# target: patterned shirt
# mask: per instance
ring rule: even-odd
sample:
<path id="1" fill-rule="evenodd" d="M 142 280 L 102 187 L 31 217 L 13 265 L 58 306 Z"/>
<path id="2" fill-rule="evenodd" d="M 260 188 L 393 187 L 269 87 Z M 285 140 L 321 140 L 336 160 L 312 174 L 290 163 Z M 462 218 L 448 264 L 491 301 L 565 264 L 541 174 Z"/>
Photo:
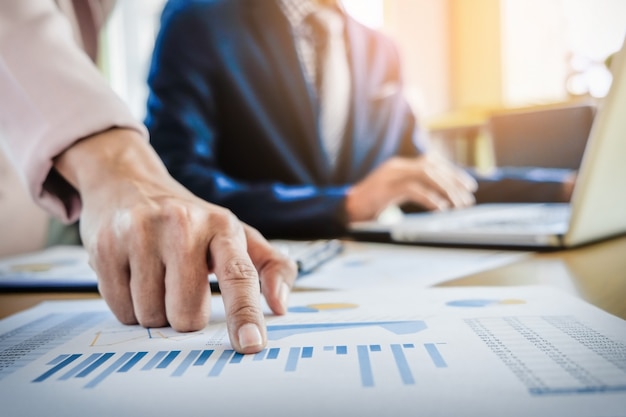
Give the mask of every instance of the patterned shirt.
<path id="1" fill-rule="evenodd" d="M 316 78 L 316 52 L 310 31 L 303 22 L 310 14 L 318 11 L 324 7 L 320 5 L 314 0 L 278 0 L 278 4 L 292 27 L 293 35 L 295 39 L 296 49 L 307 79 L 315 92 Z"/>

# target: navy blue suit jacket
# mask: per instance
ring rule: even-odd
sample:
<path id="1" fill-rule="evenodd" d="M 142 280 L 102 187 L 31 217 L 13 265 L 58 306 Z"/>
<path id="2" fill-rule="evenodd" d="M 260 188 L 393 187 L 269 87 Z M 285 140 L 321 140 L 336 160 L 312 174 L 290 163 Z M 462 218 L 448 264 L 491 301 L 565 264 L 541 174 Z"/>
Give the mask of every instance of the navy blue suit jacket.
<path id="1" fill-rule="evenodd" d="M 160 32 L 157 38 L 149 78 L 150 92 L 146 122 L 151 134 L 151 142 L 173 176 L 195 194 L 213 203 L 229 208 L 241 219 L 270 237 L 305 237 L 339 235 L 345 232 L 344 200 L 348 187 L 362 179 L 376 167 L 392 156 L 416 156 L 422 153 L 418 141 L 416 119 L 403 96 L 400 62 L 397 50 L 387 37 L 347 17 L 346 36 L 353 85 L 349 125 L 336 172 L 331 171 L 323 149 L 319 130 L 315 95 L 306 81 L 297 54 L 289 23 L 275 1 L 223 0 L 169 0 L 163 12 Z M 491 200 L 489 187 L 482 187 L 485 200 Z"/>

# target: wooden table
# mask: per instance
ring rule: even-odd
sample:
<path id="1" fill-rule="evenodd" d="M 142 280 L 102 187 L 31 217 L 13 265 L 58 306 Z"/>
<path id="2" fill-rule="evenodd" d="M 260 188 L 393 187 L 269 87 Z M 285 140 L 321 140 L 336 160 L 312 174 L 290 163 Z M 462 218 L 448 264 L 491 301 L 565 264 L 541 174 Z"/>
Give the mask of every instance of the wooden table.
<path id="1" fill-rule="evenodd" d="M 512 264 L 443 283 L 438 286 L 503 286 L 526 285 L 547 285 L 556 287 L 578 296 L 604 310 L 626 320 L 626 235 L 614 239 L 574 249 L 545 253 L 538 253 Z M 0 293 L 0 318 L 33 306 L 44 300 L 57 300 L 99 298 L 98 293 Z"/>
<path id="2" fill-rule="evenodd" d="M 626 235 L 617 238 L 574 249 L 545 253 L 539 253 L 515 263 L 495 269 L 482 272 L 441 284 L 440 286 L 461 286 L 484 285 L 490 286 L 533 285 L 548 285 L 556 287 L 578 296 L 600 308 L 626 320 Z"/>

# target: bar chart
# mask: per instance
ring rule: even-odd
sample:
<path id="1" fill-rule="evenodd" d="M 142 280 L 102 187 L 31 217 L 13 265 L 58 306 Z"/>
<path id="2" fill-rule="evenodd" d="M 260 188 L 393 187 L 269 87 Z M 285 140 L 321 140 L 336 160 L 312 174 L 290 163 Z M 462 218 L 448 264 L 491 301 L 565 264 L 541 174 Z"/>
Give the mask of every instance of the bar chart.
<path id="1" fill-rule="evenodd" d="M 356 379 L 363 388 L 374 387 L 376 383 L 376 373 L 372 360 L 376 356 L 386 356 L 395 366 L 396 375 L 402 385 L 414 385 L 416 381 L 409 353 L 421 348 L 430 360 L 429 367 L 442 369 L 448 366 L 437 344 L 429 343 L 418 345 L 411 343 L 395 344 L 344 345 L 278 347 L 265 349 L 254 355 L 245 356 L 230 349 L 196 349 L 185 352 L 178 350 L 150 352 L 146 351 L 132 352 L 106 352 L 86 354 L 60 354 L 45 365 L 49 368 L 31 382 L 34 383 L 57 383 L 74 379 L 85 380 L 84 388 L 94 388 L 116 374 L 118 379 L 125 374 L 133 372 L 154 372 L 165 371 L 168 378 L 181 378 L 190 372 L 200 372 L 208 378 L 218 379 L 232 367 L 250 366 L 263 363 L 265 367 L 279 368 L 281 373 L 288 374 L 298 373 L 301 362 L 308 361 L 328 362 L 334 360 L 352 362 L 356 365 L 357 372 Z"/>
<path id="2" fill-rule="evenodd" d="M 256 354 L 242 355 L 231 348 L 224 316 L 218 309 L 208 326 L 197 332 L 179 333 L 170 328 L 149 328 L 121 325 L 104 305 L 89 303 L 48 305 L 0 324 L 0 400 L 11 415 L 45 416 L 57 404 L 68 404 L 69 417 L 87 416 L 94 403 L 111 411 L 108 415 L 176 415 L 183 409 L 192 409 L 194 415 L 202 415 L 209 408 L 217 415 L 273 415 L 277 417 L 333 415 L 413 415 L 418 408 L 423 415 L 515 416 L 540 415 L 596 416 L 599 409 L 604 415 L 623 416 L 626 402 L 626 341 L 623 322 L 551 293 L 490 291 L 482 288 L 474 291 L 437 291 L 366 298 L 369 293 L 357 294 L 298 293 L 293 295 L 293 311 L 283 316 L 267 316 L 267 347 Z"/>

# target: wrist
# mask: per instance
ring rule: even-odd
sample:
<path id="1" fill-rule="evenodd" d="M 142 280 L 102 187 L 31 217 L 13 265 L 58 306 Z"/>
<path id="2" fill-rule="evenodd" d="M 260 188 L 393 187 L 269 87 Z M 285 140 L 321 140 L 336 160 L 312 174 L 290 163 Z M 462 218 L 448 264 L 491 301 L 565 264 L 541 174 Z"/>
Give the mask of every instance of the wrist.
<path id="1" fill-rule="evenodd" d="M 80 140 L 54 159 L 54 167 L 71 185 L 79 191 L 88 189 L 92 190 L 108 180 L 118 178 L 134 178 L 141 177 L 153 179 L 161 174 L 167 175 L 167 171 L 157 155 L 143 136 L 136 131 L 129 129 L 113 128 Z"/>
<path id="2" fill-rule="evenodd" d="M 352 186 L 347 190 L 346 195 L 344 202 L 345 218 L 348 223 L 366 220 L 362 218 L 359 213 L 358 190 L 355 190 L 356 186 Z"/>

